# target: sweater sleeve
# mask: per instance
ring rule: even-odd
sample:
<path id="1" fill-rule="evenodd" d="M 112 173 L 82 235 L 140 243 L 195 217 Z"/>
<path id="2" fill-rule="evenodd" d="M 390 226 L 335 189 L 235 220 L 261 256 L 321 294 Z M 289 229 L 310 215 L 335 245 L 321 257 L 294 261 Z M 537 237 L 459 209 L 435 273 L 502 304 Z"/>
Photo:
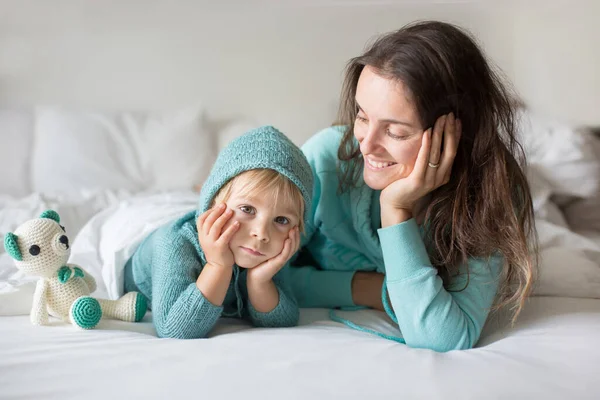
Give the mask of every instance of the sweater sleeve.
<path id="1" fill-rule="evenodd" d="M 290 267 L 285 267 L 273 277 L 273 281 L 278 291 L 279 297 L 279 301 L 277 305 L 272 311 L 266 313 L 258 312 L 248 300 L 248 304 L 249 315 L 253 325 L 259 327 L 290 327 L 298 325 L 299 315 L 299 309 L 295 298 L 288 284 L 289 279 L 288 275 Z"/>
<path id="2" fill-rule="evenodd" d="M 290 268 L 290 272 L 293 291 L 297 298 L 299 306 L 305 308 L 322 308 L 351 307 L 355 306 L 352 297 L 351 284 L 355 271 L 330 271 L 317 269 L 315 266 L 307 265 L 299 265 Z"/>
<path id="3" fill-rule="evenodd" d="M 444 289 L 442 281 L 431 263 L 417 225 L 413 218 L 402 223 L 378 230 L 385 263 L 388 294 L 404 338 L 410 347 L 431 349 L 437 351 L 445 351 L 471 348 L 476 344 L 493 302 L 498 288 L 498 277 L 503 264 L 503 257 L 493 256 L 488 259 L 469 258 L 467 268 L 462 268 L 461 274 L 453 279 L 450 291 Z"/>
<path id="4" fill-rule="evenodd" d="M 188 339 L 195 338 L 205 338 L 216 323 L 222 313 L 223 307 L 214 305 L 207 300 L 196 286 L 194 272 L 201 264 L 193 245 L 182 237 L 178 237 L 173 240 L 162 240 L 156 244 L 155 254 L 152 261 L 152 307 L 154 324 L 159 337 Z"/>

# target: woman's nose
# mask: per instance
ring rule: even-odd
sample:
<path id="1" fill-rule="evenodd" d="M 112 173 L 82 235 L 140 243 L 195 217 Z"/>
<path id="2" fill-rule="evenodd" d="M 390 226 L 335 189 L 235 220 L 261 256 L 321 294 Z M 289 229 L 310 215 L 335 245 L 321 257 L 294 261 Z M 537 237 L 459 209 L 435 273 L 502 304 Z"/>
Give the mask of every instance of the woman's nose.
<path id="1" fill-rule="evenodd" d="M 364 136 L 360 142 L 360 150 L 362 154 L 370 154 L 374 152 L 378 145 L 378 137 L 376 129 L 371 125 L 365 130 Z"/>

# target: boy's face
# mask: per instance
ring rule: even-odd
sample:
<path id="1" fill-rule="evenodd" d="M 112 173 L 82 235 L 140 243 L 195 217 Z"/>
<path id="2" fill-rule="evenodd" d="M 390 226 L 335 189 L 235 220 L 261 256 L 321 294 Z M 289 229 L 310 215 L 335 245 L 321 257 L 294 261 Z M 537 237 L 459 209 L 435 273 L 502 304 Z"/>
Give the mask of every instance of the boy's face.
<path id="1" fill-rule="evenodd" d="M 299 224 L 300 218 L 298 211 L 291 200 L 281 195 L 277 204 L 273 204 L 271 193 L 261 193 L 254 196 L 241 196 L 234 186 L 229 199 L 225 202 L 228 208 L 233 209 L 233 215 L 224 228 L 223 231 L 235 221 L 239 221 L 240 226 L 230 242 L 230 248 L 234 256 L 235 263 L 242 268 L 252 268 L 278 255 L 282 250 L 291 229 Z"/>

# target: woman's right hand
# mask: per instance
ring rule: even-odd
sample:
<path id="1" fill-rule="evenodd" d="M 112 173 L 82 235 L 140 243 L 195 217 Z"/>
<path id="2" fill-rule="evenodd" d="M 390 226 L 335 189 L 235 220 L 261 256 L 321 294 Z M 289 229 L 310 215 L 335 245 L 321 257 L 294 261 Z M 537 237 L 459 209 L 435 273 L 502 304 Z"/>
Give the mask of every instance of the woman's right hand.
<path id="1" fill-rule="evenodd" d="M 359 271 L 354 274 L 351 285 L 352 296 L 354 304 L 360 306 L 364 306 L 382 311 L 384 311 L 384 309 L 381 297 L 382 289 L 384 278 L 384 274 L 373 272 L 365 272 Z"/>
<path id="2" fill-rule="evenodd" d="M 197 223 L 198 237 L 201 248 L 205 255 L 207 263 L 216 266 L 226 268 L 232 268 L 234 264 L 234 257 L 229 245 L 232 238 L 239 228 L 239 222 L 236 221 L 223 231 L 223 228 L 233 215 L 233 211 L 227 208 L 225 204 L 220 204 L 205 212 L 198 218 Z"/>
<path id="3" fill-rule="evenodd" d="M 422 137 L 421 146 L 413 170 L 407 177 L 396 180 L 383 189 L 380 196 L 382 227 L 391 226 L 412 218 L 415 205 L 424 197 L 434 190 L 447 183 L 450 179 L 452 168 L 462 132 L 462 125 L 460 120 L 455 118 L 453 113 L 439 117 L 436 121 L 434 127 L 425 131 Z"/>

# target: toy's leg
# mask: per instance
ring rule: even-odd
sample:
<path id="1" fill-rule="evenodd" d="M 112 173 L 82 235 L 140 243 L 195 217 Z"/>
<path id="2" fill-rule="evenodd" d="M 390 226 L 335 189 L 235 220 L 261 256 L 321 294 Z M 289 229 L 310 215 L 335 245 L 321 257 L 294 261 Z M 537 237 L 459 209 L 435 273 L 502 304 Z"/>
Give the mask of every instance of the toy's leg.
<path id="1" fill-rule="evenodd" d="M 81 296 L 74 301 L 70 308 L 69 313 L 71 323 L 83 329 L 93 329 L 98 323 L 102 316 L 102 310 L 98 301 L 98 300 L 88 296 Z"/>
<path id="2" fill-rule="evenodd" d="M 147 302 L 145 297 L 141 293 L 135 292 L 129 292 L 119 299 L 115 300 L 98 299 L 102 308 L 103 313 L 106 317 L 131 322 L 139 322 L 144 316 L 147 310 Z"/>

